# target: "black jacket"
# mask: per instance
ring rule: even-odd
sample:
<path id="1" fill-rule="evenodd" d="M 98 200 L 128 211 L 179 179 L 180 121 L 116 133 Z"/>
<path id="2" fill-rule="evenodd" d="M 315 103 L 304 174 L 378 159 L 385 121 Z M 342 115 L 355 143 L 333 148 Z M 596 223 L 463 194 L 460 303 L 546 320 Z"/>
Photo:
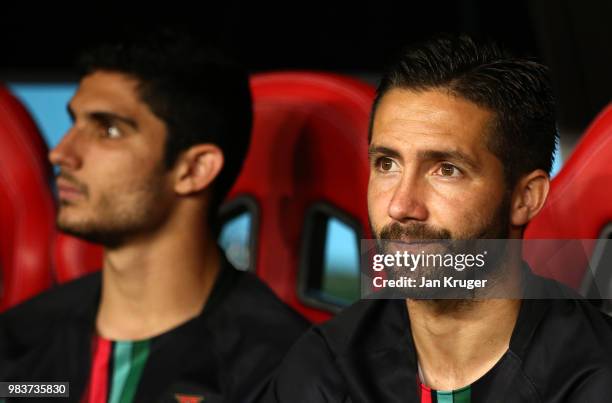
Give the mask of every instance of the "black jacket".
<path id="1" fill-rule="evenodd" d="M 308 323 L 276 297 L 271 290 L 252 274 L 235 271 L 226 261 L 204 310 L 199 316 L 156 338 L 153 351 L 145 368 L 135 396 L 134 402 L 175 401 L 173 394 L 183 392 L 196 392 L 204 397 L 204 402 L 247 402 L 266 383 L 270 375 L 294 341 L 307 329 Z M 70 401 L 79 402 L 87 384 L 91 360 L 92 338 L 101 289 L 101 274 L 96 273 L 54 289 L 0 315 L 0 381 L 70 381 Z M 45 399 L 30 399 L 37 403 Z M 28 399 L 15 399 L 22 403 Z"/>
<path id="2" fill-rule="evenodd" d="M 409 317 L 404 300 L 362 300 L 323 325 L 314 327 L 297 342 L 284 360 L 261 402 L 304 403 L 323 402 L 398 403 L 420 402 L 417 387 L 417 360 L 410 328 Z M 586 302 L 573 299 L 557 300 L 553 299 L 539 300 L 526 299 L 522 302 L 517 322 L 512 335 L 509 349 L 492 370 L 471 385 L 471 402 L 612 402 L 612 321 Z M 532 276 L 535 286 L 555 291 L 560 288 L 551 281 Z"/>

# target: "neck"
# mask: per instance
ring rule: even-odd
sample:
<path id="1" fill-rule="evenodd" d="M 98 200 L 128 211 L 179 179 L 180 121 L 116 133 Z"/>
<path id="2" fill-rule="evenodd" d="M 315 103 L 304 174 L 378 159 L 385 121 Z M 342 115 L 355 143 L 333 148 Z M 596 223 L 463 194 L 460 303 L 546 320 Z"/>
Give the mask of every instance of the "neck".
<path id="1" fill-rule="evenodd" d="M 97 331 L 102 337 L 118 340 L 135 340 L 148 338 L 160 334 L 177 326 L 198 315 L 202 310 L 211 291 L 220 267 L 220 258 L 215 239 L 201 229 L 208 226 L 200 220 L 190 219 L 167 224 L 157 232 L 133 239 L 116 248 L 105 250 L 104 258 L 101 300 L 96 321 Z"/>
<path id="2" fill-rule="evenodd" d="M 487 373 L 501 358 L 509 348 L 510 341 L 517 319 L 521 303 L 520 299 L 483 299 L 479 300 L 407 300 L 406 303 L 410 318 L 410 324 L 424 383 L 435 390 L 455 390 L 471 384 Z M 514 268 L 516 273 L 520 272 L 520 261 Z"/>

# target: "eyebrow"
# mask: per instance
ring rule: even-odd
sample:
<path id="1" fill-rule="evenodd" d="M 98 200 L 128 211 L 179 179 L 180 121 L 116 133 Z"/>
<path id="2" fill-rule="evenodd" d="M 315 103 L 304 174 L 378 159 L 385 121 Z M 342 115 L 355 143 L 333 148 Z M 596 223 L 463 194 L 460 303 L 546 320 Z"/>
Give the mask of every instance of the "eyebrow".
<path id="1" fill-rule="evenodd" d="M 87 115 L 92 119 L 101 122 L 116 122 L 114 121 L 122 122 L 126 124 L 136 130 L 138 129 L 138 125 L 135 120 L 115 113 L 109 112 L 91 112 Z M 67 105 L 67 111 L 72 121 L 76 120 L 75 119 L 75 114 L 70 105 Z"/>
<path id="2" fill-rule="evenodd" d="M 477 169 L 481 166 L 477 162 L 468 155 L 460 151 L 454 150 L 424 150 L 417 153 L 419 159 L 430 160 L 443 160 L 458 161 L 470 166 L 473 169 Z"/>
<path id="3" fill-rule="evenodd" d="M 417 158 L 421 160 L 445 160 L 461 162 L 476 170 L 480 168 L 480 165 L 472 158 L 468 155 L 458 150 L 422 150 L 417 153 Z M 382 146 L 371 145 L 369 148 L 368 153 L 371 158 L 374 155 L 381 155 L 401 159 L 401 154 L 396 150 Z"/>
<path id="4" fill-rule="evenodd" d="M 383 155 L 396 158 L 401 158 L 401 156 L 399 152 L 393 149 L 387 147 L 381 146 L 370 145 L 368 152 L 369 156 L 378 155 Z"/>

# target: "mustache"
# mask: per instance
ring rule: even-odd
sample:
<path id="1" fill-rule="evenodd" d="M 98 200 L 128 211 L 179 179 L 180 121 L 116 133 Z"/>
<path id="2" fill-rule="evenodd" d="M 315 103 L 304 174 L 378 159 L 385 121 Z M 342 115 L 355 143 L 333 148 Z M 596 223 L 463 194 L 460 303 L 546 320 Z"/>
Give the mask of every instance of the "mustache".
<path id="1" fill-rule="evenodd" d="M 87 196 L 88 194 L 88 187 L 75 178 L 74 176 L 64 171 L 60 171 L 57 175 L 56 177 L 57 179 L 61 178 L 74 186 L 81 192 Z"/>
<path id="2" fill-rule="evenodd" d="M 450 231 L 442 228 L 436 228 L 423 223 L 413 222 L 404 225 L 394 222 L 383 227 L 378 234 L 378 239 L 395 240 L 400 240 L 406 238 L 422 240 L 446 240 L 452 238 Z"/>

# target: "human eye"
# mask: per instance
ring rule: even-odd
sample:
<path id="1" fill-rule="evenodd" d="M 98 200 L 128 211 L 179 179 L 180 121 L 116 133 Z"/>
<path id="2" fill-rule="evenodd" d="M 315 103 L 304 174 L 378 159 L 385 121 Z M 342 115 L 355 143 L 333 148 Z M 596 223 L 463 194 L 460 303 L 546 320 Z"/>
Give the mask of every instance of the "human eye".
<path id="1" fill-rule="evenodd" d="M 123 137 L 123 133 L 121 129 L 120 129 L 118 125 L 109 120 L 103 120 L 98 122 L 98 132 L 100 137 L 104 139 L 117 139 Z"/>
<path id="2" fill-rule="evenodd" d="M 122 133 L 118 126 L 113 124 L 108 124 L 110 125 L 106 125 L 105 130 L 106 137 L 112 139 L 118 138 L 122 136 Z"/>
<path id="3" fill-rule="evenodd" d="M 397 172 L 399 169 L 397 162 L 392 159 L 393 158 L 385 157 L 380 157 L 376 159 L 375 160 L 375 168 L 379 171 L 384 173 L 393 172 Z"/>
<path id="4" fill-rule="evenodd" d="M 126 134 L 122 122 L 110 116 L 100 113 L 96 113 L 92 115 L 92 120 L 95 126 L 97 135 L 102 139 L 117 139 L 122 137 Z"/>
<path id="5" fill-rule="evenodd" d="M 455 178 L 463 176 L 462 172 L 459 168 L 452 164 L 448 163 L 442 163 L 434 173 L 434 175 L 449 178 Z"/>

